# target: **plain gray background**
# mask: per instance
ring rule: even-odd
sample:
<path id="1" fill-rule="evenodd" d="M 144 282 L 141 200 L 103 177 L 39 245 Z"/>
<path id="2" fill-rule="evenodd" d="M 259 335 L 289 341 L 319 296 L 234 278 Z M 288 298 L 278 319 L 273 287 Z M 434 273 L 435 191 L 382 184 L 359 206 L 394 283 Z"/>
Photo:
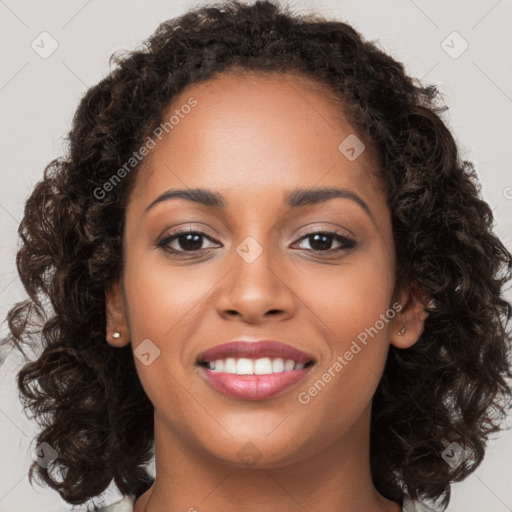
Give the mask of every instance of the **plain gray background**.
<path id="1" fill-rule="evenodd" d="M 159 22 L 182 13 L 197 3 L 165 0 L 135 1 L 64 0 L 30 1 L 0 0 L 1 31 L 0 82 L 1 131 L 0 246 L 0 312 L 2 320 L 13 303 L 26 297 L 14 267 L 18 224 L 22 217 L 24 203 L 48 162 L 63 153 L 63 138 L 69 130 L 73 114 L 82 95 L 109 71 L 108 58 L 114 50 L 132 49 L 153 32 Z M 444 117 L 459 143 L 464 157 L 475 163 L 482 185 L 482 193 L 493 209 L 497 223 L 496 231 L 512 251 L 512 181 L 510 147 L 512 100 L 511 36 L 512 0 L 432 1 L 422 0 L 296 1 L 288 4 L 304 12 L 312 10 L 348 21 L 368 39 L 377 40 L 383 49 L 405 64 L 410 75 L 439 86 L 449 107 Z M 28 485 L 27 474 L 33 448 L 32 439 L 36 432 L 35 425 L 22 415 L 14 379 L 21 360 L 16 353 L 3 350 L 0 360 L 6 359 L 0 371 L 0 512 L 37 511 L 61 511 L 70 509 L 55 491 Z M 454 485 L 449 512 L 512 512 L 512 433 L 507 431 L 491 443 L 482 466 L 463 483 Z M 46 30 L 59 46 L 54 53 L 44 58 L 32 48 L 44 37 L 46 50 L 52 49 L 50 36 L 39 36 Z M 122 495 L 112 486 L 104 495 L 107 502 L 117 501 Z M 5 335 L 7 326 L 3 322 L 0 334 Z"/>

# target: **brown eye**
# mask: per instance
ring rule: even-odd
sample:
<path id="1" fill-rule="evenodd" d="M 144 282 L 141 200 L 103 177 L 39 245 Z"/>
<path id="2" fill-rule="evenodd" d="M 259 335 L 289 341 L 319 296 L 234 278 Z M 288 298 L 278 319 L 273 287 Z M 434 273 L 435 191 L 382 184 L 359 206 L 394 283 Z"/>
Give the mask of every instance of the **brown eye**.
<path id="1" fill-rule="evenodd" d="M 190 230 L 184 230 L 178 231 L 162 238 L 156 245 L 171 254 L 182 253 L 190 253 L 202 251 L 211 247 L 202 247 L 205 239 L 212 241 L 212 239 L 202 232 Z"/>
<path id="2" fill-rule="evenodd" d="M 353 248 L 358 244 L 350 238 L 340 234 L 337 232 L 319 231 L 305 235 L 299 239 L 299 242 L 307 240 L 309 241 L 310 249 L 301 247 L 303 249 L 310 250 L 316 252 L 322 252 L 333 253 Z M 337 241 L 341 246 L 333 249 L 332 244 Z"/>

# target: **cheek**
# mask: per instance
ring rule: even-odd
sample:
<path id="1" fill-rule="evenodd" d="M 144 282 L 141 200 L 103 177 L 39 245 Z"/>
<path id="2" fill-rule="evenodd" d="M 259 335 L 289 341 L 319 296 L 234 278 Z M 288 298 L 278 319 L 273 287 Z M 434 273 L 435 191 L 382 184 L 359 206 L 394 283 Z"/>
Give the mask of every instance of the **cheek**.
<path id="1" fill-rule="evenodd" d="M 352 259 L 347 258 L 345 263 L 334 271 L 332 267 L 323 275 L 317 271 L 315 279 L 301 278 L 301 287 L 308 287 L 307 304 L 309 308 L 320 321 L 315 322 L 321 330 L 321 334 L 327 342 L 326 358 L 320 361 L 318 395 L 322 394 L 323 387 L 334 388 L 324 394 L 331 400 L 348 408 L 355 407 L 362 407 L 373 395 L 381 376 L 389 346 L 389 330 L 390 322 L 395 315 L 391 302 L 394 282 L 393 277 L 394 273 L 393 262 L 382 257 L 378 262 L 372 254 L 359 254 Z"/>
<path id="2" fill-rule="evenodd" d="M 178 395 L 181 388 L 186 382 L 186 372 L 191 371 L 183 357 L 183 347 L 191 337 L 197 326 L 197 318 L 203 316 L 208 295 L 214 287 L 219 277 L 200 271 L 198 266 L 170 266 L 163 256 L 156 253 L 151 256 L 139 255 L 134 250 L 126 260 L 124 286 L 129 306 L 129 316 L 130 332 L 137 370 L 144 389 L 154 405 L 161 402 L 165 404 L 169 394 Z M 152 362 L 146 366 L 137 356 L 144 341 L 148 347 Z M 180 399 L 176 395 L 173 400 Z"/>
<path id="3" fill-rule="evenodd" d="M 186 410 L 191 408 L 189 395 L 182 390 L 187 387 L 186 373 L 189 369 L 184 367 L 180 361 L 183 352 L 182 347 L 197 324 L 197 309 L 204 309 L 204 302 L 216 281 L 203 272 L 198 272 L 199 267 L 171 266 L 166 261 L 164 257 L 156 252 L 149 256 L 133 251 L 126 259 L 124 285 L 129 307 L 130 330 L 137 371 L 142 386 L 157 411 L 168 409 L 171 401 L 174 410 Z M 148 339 L 158 348 L 149 348 L 151 361 L 147 366 L 137 356 L 138 352 L 137 347 Z"/>
<path id="4" fill-rule="evenodd" d="M 322 322 L 326 328 L 326 334 L 333 348 L 343 349 L 350 338 L 355 338 L 367 328 L 371 327 L 390 308 L 394 282 L 394 273 L 393 262 L 384 258 L 375 258 L 376 251 L 367 251 L 347 257 L 345 261 L 337 267 L 318 267 L 309 273 L 301 273 L 295 280 L 294 290 L 304 303 Z M 382 326 L 379 321 L 380 330 L 387 331 Z"/>
<path id="5" fill-rule="evenodd" d="M 130 307 L 130 323 L 132 338 L 136 343 L 146 338 L 152 339 L 159 345 L 169 344 L 169 339 L 173 339 L 172 332 L 175 328 L 181 330 L 186 323 L 188 317 L 193 318 L 218 280 L 206 272 L 200 271 L 200 266 L 181 266 L 168 264 L 163 256 L 155 251 L 154 255 L 146 259 L 134 257 L 126 262 L 125 281 L 125 289 Z"/>

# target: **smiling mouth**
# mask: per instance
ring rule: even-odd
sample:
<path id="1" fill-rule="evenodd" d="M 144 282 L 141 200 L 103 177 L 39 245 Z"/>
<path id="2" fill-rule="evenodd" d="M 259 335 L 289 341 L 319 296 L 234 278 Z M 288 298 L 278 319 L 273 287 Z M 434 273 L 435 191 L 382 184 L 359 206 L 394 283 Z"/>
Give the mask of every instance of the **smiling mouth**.
<path id="1" fill-rule="evenodd" d="M 201 361 L 196 364 L 200 370 L 200 374 L 210 386 L 218 392 L 234 399 L 256 401 L 269 399 L 282 394 L 294 387 L 308 376 L 315 362 L 311 359 L 304 362 L 297 362 L 292 359 L 275 358 L 265 357 L 256 359 L 228 357 L 224 359 L 217 359 L 209 362 Z"/>
<path id="2" fill-rule="evenodd" d="M 213 371 L 236 375 L 267 375 L 276 374 L 304 369 L 308 368 L 314 364 L 312 360 L 305 362 L 297 362 L 292 359 L 274 358 L 267 357 L 259 358 L 237 358 L 229 357 L 208 362 L 206 361 L 199 361 L 199 366 Z"/>
<path id="3" fill-rule="evenodd" d="M 199 354 L 196 360 L 196 365 L 199 369 L 199 375 L 215 390 L 231 398 L 243 400 L 265 400 L 282 394 L 294 387 L 309 375 L 316 361 L 314 356 L 285 343 L 274 340 L 263 340 L 252 342 L 235 340 L 211 348 Z"/>

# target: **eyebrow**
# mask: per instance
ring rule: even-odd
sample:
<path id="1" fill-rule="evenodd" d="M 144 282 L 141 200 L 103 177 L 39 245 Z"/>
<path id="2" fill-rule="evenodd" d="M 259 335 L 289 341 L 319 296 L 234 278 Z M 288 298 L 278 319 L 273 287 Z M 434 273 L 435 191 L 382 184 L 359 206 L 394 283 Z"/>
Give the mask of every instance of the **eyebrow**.
<path id="1" fill-rule="evenodd" d="M 351 190 L 343 188 L 323 187 L 311 189 L 298 188 L 286 193 L 284 199 L 285 205 L 291 208 L 297 208 L 309 205 L 318 204 L 335 198 L 348 199 L 359 205 L 369 216 L 375 224 L 373 215 L 367 204 L 361 197 Z M 158 203 L 173 199 L 182 199 L 209 207 L 219 209 L 224 208 L 227 203 L 222 195 L 212 190 L 199 188 L 192 189 L 171 189 L 166 191 L 160 195 L 145 208 L 144 215 Z"/>

